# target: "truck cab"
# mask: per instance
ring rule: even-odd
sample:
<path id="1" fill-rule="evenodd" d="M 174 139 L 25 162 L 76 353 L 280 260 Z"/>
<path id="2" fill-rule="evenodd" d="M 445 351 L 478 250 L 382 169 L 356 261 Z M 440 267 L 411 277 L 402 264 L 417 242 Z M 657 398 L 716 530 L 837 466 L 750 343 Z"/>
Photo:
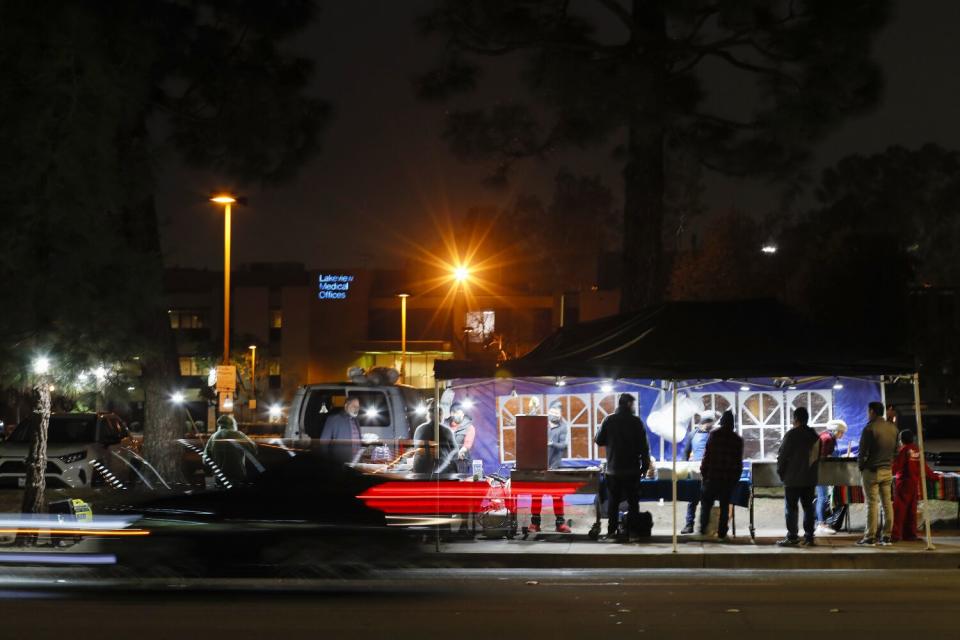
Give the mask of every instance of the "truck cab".
<path id="1" fill-rule="evenodd" d="M 342 411 L 347 399 L 357 397 L 360 401 L 360 413 L 357 417 L 364 443 L 379 443 L 395 452 L 402 447 L 402 443 L 411 439 L 415 428 L 429 418 L 424 396 L 418 389 L 404 385 L 373 385 L 350 382 L 313 384 L 301 387 L 296 393 L 291 403 L 284 438 L 291 440 L 307 440 L 322 437 L 327 420 L 333 415 Z"/>

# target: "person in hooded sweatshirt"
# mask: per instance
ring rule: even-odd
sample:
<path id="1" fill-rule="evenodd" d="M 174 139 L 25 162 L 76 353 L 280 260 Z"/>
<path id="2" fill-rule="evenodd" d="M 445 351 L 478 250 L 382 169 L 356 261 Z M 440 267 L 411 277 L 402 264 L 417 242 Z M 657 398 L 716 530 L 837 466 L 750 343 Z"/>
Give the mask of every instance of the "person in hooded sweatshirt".
<path id="1" fill-rule="evenodd" d="M 715 425 L 716 418 L 714 411 L 705 411 L 700 417 L 700 422 L 694 426 L 687 435 L 685 453 L 686 459 L 690 461 L 702 461 L 710 434 Z M 685 525 L 680 534 L 693 534 L 697 508 L 700 503 L 699 499 L 688 502 Z M 703 491 L 701 485 L 700 497 L 702 498 Z M 701 512 L 701 518 L 703 518 L 703 512 Z"/>
<path id="2" fill-rule="evenodd" d="M 245 434 L 239 430 L 236 420 L 231 415 L 223 414 L 217 420 L 217 430 L 207 442 L 204 448 L 204 454 L 215 466 L 215 480 L 222 485 L 231 485 L 246 481 L 248 477 L 248 470 L 246 460 L 248 456 L 255 456 L 257 452 L 257 445 Z"/>
<path id="3" fill-rule="evenodd" d="M 709 514 L 715 500 L 719 503 L 720 510 L 717 535 L 721 541 L 726 540 L 729 512 L 729 507 L 731 496 L 742 474 L 743 439 L 734 430 L 734 417 L 732 411 L 726 410 L 720 418 L 720 427 L 710 432 L 705 447 L 701 467 L 703 483 L 701 495 L 701 523 L 700 534 L 705 535 L 709 522 Z"/>
<path id="4" fill-rule="evenodd" d="M 570 429 L 569 422 L 562 416 L 562 401 L 554 400 L 548 407 L 548 469 L 555 469 L 561 467 L 563 457 L 567 454 L 570 437 Z M 565 522 L 563 495 L 551 495 L 556 523 L 555 528 L 558 533 L 570 533 L 571 529 Z M 541 531 L 541 518 L 543 494 L 536 494 L 531 497 L 531 523 L 528 529 L 531 533 L 537 533 Z"/>
<path id="5" fill-rule="evenodd" d="M 814 546 L 816 514 L 815 509 L 815 489 L 817 484 L 820 447 L 819 434 L 808 425 L 809 413 L 805 406 L 794 409 L 793 418 L 793 427 L 788 430 L 780 446 L 777 459 L 777 472 L 785 487 L 785 515 L 787 536 L 778 542 L 778 546 L 794 546 L 801 544 L 798 534 L 798 500 L 803 510 L 804 546 Z"/>
<path id="6" fill-rule="evenodd" d="M 900 434 L 901 447 L 892 465 L 892 472 L 895 478 L 893 498 L 894 521 L 891 538 L 893 542 L 917 540 L 917 509 L 920 492 L 921 474 L 920 470 L 922 462 L 926 477 L 933 480 L 939 479 L 939 475 L 932 470 L 926 463 L 921 461 L 919 448 L 915 443 L 915 434 L 904 429 Z"/>

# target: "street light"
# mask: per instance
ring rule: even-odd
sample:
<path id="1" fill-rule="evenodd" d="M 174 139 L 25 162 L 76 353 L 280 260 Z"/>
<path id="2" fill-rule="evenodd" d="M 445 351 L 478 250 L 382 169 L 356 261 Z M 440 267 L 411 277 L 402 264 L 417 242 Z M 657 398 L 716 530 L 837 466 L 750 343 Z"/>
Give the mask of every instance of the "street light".
<path id="1" fill-rule="evenodd" d="M 32 368 L 34 373 L 38 375 L 45 375 L 50 372 L 51 363 L 49 358 L 45 356 L 39 356 L 33 361 Z"/>
<path id="2" fill-rule="evenodd" d="M 407 299 L 410 295 L 406 293 L 401 293 L 397 295 L 401 301 L 401 352 L 400 375 L 400 381 L 406 383 L 405 371 L 407 347 Z"/>
<path id="3" fill-rule="evenodd" d="M 170 399 L 173 404 L 182 407 L 194 432 L 199 434 L 199 431 L 190 411 L 189 407 L 185 402 L 185 397 L 183 393 L 178 391 L 171 394 Z"/>
<path id="4" fill-rule="evenodd" d="M 229 364 L 230 296 L 230 270 L 231 248 L 231 223 L 232 205 L 237 202 L 236 198 L 227 194 L 221 194 L 211 198 L 210 201 L 224 206 L 224 309 L 223 313 L 224 329 L 223 364 Z"/>
<path id="5" fill-rule="evenodd" d="M 465 266 L 457 266 L 453 271 L 453 276 L 455 280 L 459 283 L 465 283 L 469 279 L 470 275 L 469 269 Z"/>
<path id="6" fill-rule="evenodd" d="M 282 412 L 282 407 L 278 404 L 274 404 L 269 407 L 268 411 L 268 415 L 271 422 L 277 422 L 281 418 Z"/>
<path id="7" fill-rule="evenodd" d="M 776 245 L 771 242 L 768 242 L 761 247 L 761 252 L 768 255 L 771 255 L 776 253 L 778 249 Z"/>

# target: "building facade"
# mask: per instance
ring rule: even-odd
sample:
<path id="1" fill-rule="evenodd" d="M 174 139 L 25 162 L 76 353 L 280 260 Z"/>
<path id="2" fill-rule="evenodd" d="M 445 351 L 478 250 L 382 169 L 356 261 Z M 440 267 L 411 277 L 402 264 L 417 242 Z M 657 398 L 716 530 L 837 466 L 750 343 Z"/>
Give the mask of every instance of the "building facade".
<path id="1" fill-rule="evenodd" d="M 383 366 L 406 370 L 405 382 L 419 388 L 432 388 L 434 360 L 457 358 L 499 360 L 524 354 L 564 322 L 593 319 L 616 312 L 620 296 L 606 290 L 570 295 L 539 294 L 528 291 L 490 294 L 451 282 L 430 288 L 417 283 L 422 279 L 401 270 L 346 269 L 312 271 L 297 263 L 244 264 L 232 273 L 231 300 L 231 360 L 238 368 L 238 402 L 243 408 L 254 395 L 261 410 L 271 403 L 289 401 L 296 389 L 305 384 L 345 379 L 348 368 Z M 175 332 L 181 374 L 190 400 L 211 399 L 209 372 L 222 358 L 223 288 L 222 272 L 193 269 L 171 269 L 166 272 L 165 292 L 171 329 Z M 403 364 L 401 294 L 406 294 L 407 352 Z"/>

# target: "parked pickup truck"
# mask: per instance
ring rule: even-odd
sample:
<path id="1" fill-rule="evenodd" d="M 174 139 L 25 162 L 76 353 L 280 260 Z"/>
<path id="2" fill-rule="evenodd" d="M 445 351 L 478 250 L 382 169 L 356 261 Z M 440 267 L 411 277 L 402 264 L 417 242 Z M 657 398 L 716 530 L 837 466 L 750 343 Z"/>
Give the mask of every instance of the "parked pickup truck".
<path id="1" fill-rule="evenodd" d="M 363 462 L 385 462 L 402 453 L 405 445 L 410 441 L 417 426 L 429 419 L 426 400 L 420 390 L 404 385 L 374 385 L 350 382 L 306 385 L 298 390 L 290 404 L 284 438 L 290 440 L 304 440 L 321 438 L 327 421 L 332 415 L 342 412 L 346 399 L 357 397 L 360 401 L 360 411 L 358 419 L 363 440 L 366 444 Z"/>

